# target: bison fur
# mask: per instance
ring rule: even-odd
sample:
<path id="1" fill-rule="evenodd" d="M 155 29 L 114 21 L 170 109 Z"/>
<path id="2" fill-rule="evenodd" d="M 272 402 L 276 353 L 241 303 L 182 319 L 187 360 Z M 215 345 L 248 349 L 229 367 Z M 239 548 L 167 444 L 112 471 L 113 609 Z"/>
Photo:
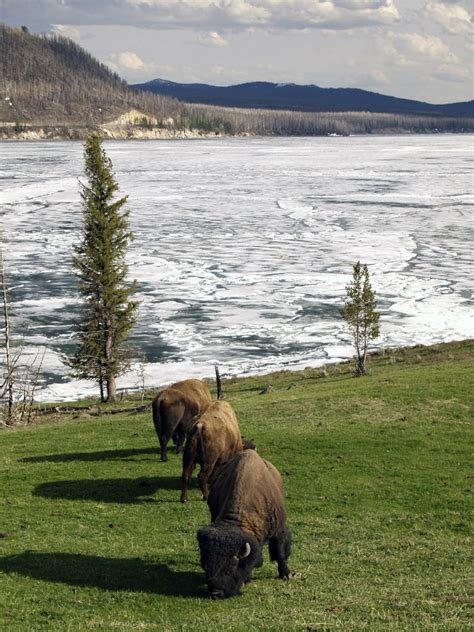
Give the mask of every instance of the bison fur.
<path id="1" fill-rule="evenodd" d="M 230 404 L 224 401 L 216 401 L 210 405 L 190 431 L 186 441 L 183 458 L 181 502 L 185 503 L 188 499 L 187 490 L 195 467 L 198 462 L 201 467 L 198 480 L 205 501 L 209 495 L 208 482 L 211 475 L 217 465 L 229 459 L 244 448 L 236 415 Z"/>

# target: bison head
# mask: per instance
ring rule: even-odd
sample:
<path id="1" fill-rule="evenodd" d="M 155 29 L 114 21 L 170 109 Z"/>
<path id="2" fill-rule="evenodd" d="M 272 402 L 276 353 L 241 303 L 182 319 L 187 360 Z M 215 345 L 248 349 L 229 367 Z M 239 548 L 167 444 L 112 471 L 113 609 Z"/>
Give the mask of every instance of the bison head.
<path id="1" fill-rule="evenodd" d="M 252 569 L 262 564 L 262 547 L 252 535 L 243 532 L 238 528 L 225 525 L 212 525 L 200 529 L 197 534 L 201 556 L 201 565 L 204 570 L 210 597 L 214 599 L 219 598 L 225 598 L 240 595 L 240 590 L 243 584 L 249 580 Z"/>

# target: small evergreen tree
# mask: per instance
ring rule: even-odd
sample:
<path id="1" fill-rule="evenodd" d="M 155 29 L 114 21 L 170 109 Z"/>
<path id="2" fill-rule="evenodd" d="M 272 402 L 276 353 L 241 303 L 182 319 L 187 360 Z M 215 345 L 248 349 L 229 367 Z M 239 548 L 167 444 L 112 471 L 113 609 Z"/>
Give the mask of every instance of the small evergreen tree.
<path id="1" fill-rule="evenodd" d="M 129 367 L 129 356 L 123 344 L 135 321 L 138 302 L 129 299 L 136 288 L 136 282 L 128 283 L 126 279 L 128 268 L 125 262 L 126 249 L 133 236 L 129 229 L 128 218 L 129 212 L 122 209 L 128 198 L 113 199 L 118 187 L 112 169 L 112 163 L 103 149 L 101 139 L 97 133 L 93 133 L 86 139 L 84 154 L 87 185 L 81 184 L 81 196 L 83 204 L 84 223 L 81 243 L 74 248 L 73 264 L 78 278 L 78 288 L 83 300 L 75 334 L 79 344 L 75 354 L 67 361 L 75 377 L 95 380 L 99 383 L 101 401 L 114 401 L 116 397 L 116 378 Z"/>
<path id="2" fill-rule="evenodd" d="M 367 349 L 369 341 L 378 337 L 380 332 L 379 323 L 380 314 L 376 310 L 376 296 L 371 287 L 367 265 L 363 265 L 358 261 L 353 267 L 353 275 L 351 283 L 346 286 L 347 300 L 341 311 L 341 315 L 347 323 L 354 342 L 356 353 L 356 376 L 367 374 Z"/>

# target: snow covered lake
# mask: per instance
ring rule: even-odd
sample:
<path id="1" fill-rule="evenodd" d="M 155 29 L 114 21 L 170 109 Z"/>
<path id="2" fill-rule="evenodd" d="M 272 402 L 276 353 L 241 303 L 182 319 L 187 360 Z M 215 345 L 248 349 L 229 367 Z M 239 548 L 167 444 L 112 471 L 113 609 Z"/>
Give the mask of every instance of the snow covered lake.
<path id="1" fill-rule="evenodd" d="M 112 159 L 121 194 L 128 194 L 131 226 L 135 236 L 128 255 L 131 277 L 138 279 L 141 304 L 138 322 L 130 342 L 147 355 L 146 385 L 158 385 L 184 377 L 213 375 L 215 362 L 225 375 L 317 366 L 351 356 L 350 340 L 339 315 L 354 261 L 367 262 L 381 313 L 381 336 L 374 346 L 413 345 L 473 337 L 474 327 L 472 307 L 473 185 L 473 136 L 459 135 L 326 138 L 276 138 L 107 142 L 104 147 Z M 71 349 L 71 324 L 77 304 L 70 250 L 80 237 L 81 211 L 78 182 L 83 172 L 82 144 L 73 142 L 2 143 L 0 177 L 0 212 L 9 284 L 13 287 L 11 313 L 16 340 L 29 352 L 45 347 L 43 400 L 67 399 L 96 392 L 94 384 L 70 380 L 60 358 Z M 139 370 L 119 379 L 119 387 L 141 385 Z"/>

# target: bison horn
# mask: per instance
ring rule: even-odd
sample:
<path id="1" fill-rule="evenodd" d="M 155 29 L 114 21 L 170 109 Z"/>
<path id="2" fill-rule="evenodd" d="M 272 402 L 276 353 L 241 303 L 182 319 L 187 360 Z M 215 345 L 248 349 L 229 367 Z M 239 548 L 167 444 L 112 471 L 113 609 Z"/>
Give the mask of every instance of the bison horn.
<path id="1" fill-rule="evenodd" d="M 240 555 L 241 559 L 248 557 L 251 551 L 251 546 L 249 542 L 246 542 L 244 552 Z"/>

